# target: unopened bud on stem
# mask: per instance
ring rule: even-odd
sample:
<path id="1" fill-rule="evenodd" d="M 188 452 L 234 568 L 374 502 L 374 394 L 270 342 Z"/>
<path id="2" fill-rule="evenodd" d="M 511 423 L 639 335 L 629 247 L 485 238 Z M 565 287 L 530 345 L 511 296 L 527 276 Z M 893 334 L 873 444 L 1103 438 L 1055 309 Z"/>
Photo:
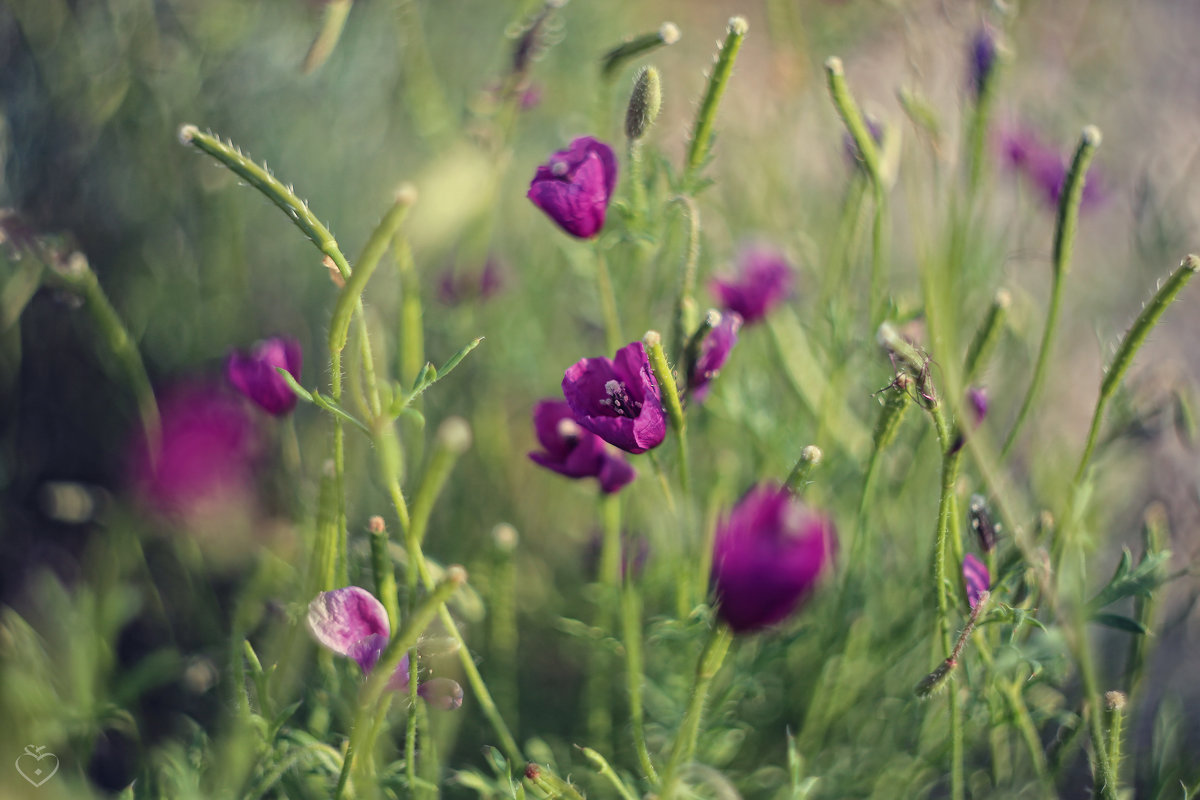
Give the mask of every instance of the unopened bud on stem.
<path id="1" fill-rule="evenodd" d="M 632 140 L 642 139 L 656 119 L 661 109 L 661 79 L 657 69 L 651 66 L 642 69 L 637 76 L 626 114 L 625 129 L 627 137 Z"/>

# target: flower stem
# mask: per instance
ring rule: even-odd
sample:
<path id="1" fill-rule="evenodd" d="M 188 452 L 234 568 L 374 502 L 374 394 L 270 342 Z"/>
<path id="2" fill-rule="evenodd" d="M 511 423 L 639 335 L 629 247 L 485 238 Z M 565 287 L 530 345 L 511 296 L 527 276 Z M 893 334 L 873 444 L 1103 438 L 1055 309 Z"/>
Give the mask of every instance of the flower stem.
<path id="1" fill-rule="evenodd" d="M 601 592 L 598 596 L 594 619 L 595 628 L 607 634 L 613 630 L 613 611 L 618 601 L 621 583 L 622 558 L 620 529 L 621 515 L 619 495 L 601 495 L 601 514 L 603 521 L 603 532 L 597 576 Z M 606 748 L 611 747 L 612 721 L 612 669 L 609 654 L 602 653 L 593 658 L 587 680 L 587 718 L 589 738 L 593 743 Z"/>
<path id="2" fill-rule="evenodd" d="M 709 688 L 721 665 L 732 641 L 732 631 L 725 623 L 715 622 L 699 659 L 688 704 L 668 762 L 663 773 L 662 788 L 659 795 L 663 800 L 674 800 L 681 767 L 692 759 L 695 749 Z"/>
<path id="3" fill-rule="evenodd" d="M 651 369 L 658 383 L 664 407 L 672 427 L 676 434 L 681 489 L 685 497 L 690 493 L 686 440 L 686 421 L 675 380 L 663 350 L 661 335 L 653 330 L 646 333 L 644 340 Z"/>
<path id="4" fill-rule="evenodd" d="M 1032 407 L 1045 376 L 1045 372 L 1058 321 L 1064 280 L 1069 269 L 1080 204 L 1088 167 L 1101 139 L 1100 131 L 1093 126 L 1086 126 L 1083 131 L 1061 193 L 1052 252 L 1052 281 L 1050 303 L 1033 375 L 1014 424 L 1001 450 L 1001 460 L 1009 453 Z"/>
<path id="5" fill-rule="evenodd" d="M 595 249 L 595 275 L 604 323 L 607 349 L 611 352 L 616 352 L 621 346 L 622 342 L 621 327 L 611 278 L 604 255 L 597 245 Z"/>
<path id="6" fill-rule="evenodd" d="M 626 576 L 621 600 L 623 631 L 622 635 L 626 659 L 626 674 L 629 697 L 631 724 L 635 748 L 644 776 L 652 782 L 658 782 L 658 775 L 650 756 L 645 739 L 642 698 L 642 685 L 645 679 L 642 661 L 642 650 L 641 604 L 639 590 L 630 570 Z"/>
<path id="7" fill-rule="evenodd" d="M 1154 296 L 1145 306 L 1121 342 L 1104 376 L 1090 427 L 1086 444 L 1075 474 L 1074 483 L 1079 484 L 1083 477 L 1095 446 L 1100 424 L 1107 404 L 1117 389 L 1138 350 L 1165 311 L 1200 268 L 1200 256 L 1190 254 L 1160 287 Z"/>
<path id="8" fill-rule="evenodd" d="M 672 204 L 678 204 L 685 210 L 688 220 L 688 246 L 680 274 L 680 287 L 674 314 L 671 343 L 672 351 L 678 359 L 685 350 L 685 343 L 691 333 L 696 327 L 696 304 L 694 298 L 700 247 L 700 221 L 698 207 L 692 198 L 685 196 L 677 196 L 672 200 Z"/>
<path id="9" fill-rule="evenodd" d="M 744 17 L 736 16 L 729 20 L 725 39 L 718 52 L 693 128 L 685 163 L 684 176 L 685 184 L 691 184 L 710 154 L 712 135 L 716 111 L 729 79 L 737 54 L 748 31 L 748 24 Z"/>
<path id="10" fill-rule="evenodd" d="M 822 451 L 814 445 L 809 445 L 803 448 L 800 457 L 789 474 L 785 482 L 785 487 L 794 494 L 799 494 L 803 489 L 811 472 L 822 461 Z"/>
<path id="11" fill-rule="evenodd" d="M 638 800 L 634 794 L 621 778 L 617 775 L 608 762 L 600 753 L 590 747 L 579 747 L 580 751 L 598 773 L 603 777 L 607 779 L 623 800 Z"/>

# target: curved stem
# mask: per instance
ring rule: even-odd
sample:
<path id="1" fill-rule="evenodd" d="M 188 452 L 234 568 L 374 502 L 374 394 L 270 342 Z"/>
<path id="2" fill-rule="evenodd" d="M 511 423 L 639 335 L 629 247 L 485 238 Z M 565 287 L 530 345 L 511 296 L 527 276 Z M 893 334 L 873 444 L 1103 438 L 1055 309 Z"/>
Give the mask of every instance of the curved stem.
<path id="1" fill-rule="evenodd" d="M 642 646 L 641 607 L 639 590 L 630 571 L 626 578 L 622 599 L 623 642 L 626 658 L 626 673 L 632 731 L 635 748 L 644 776 L 653 782 L 658 782 L 658 775 L 649 753 L 645 738 L 642 697 L 642 685 L 645 679 L 642 660 Z"/>
<path id="2" fill-rule="evenodd" d="M 597 245 L 595 249 L 595 275 L 604 323 L 607 349 L 615 353 L 622 345 L 621 327 L 611 278 L 604 255 Z"/>
<path id="3" fill-rule="evenodd" d="M 722 663 L 732 641 L 732 631 L 724 623 L 716 622 L 713 627 L 699 659 L 689 701 L 667 765 L 664 770 L 660 797 L 664 800 L 674 800 L 681 767 L 690 761 L 694 754 L 709 688 Z"/>

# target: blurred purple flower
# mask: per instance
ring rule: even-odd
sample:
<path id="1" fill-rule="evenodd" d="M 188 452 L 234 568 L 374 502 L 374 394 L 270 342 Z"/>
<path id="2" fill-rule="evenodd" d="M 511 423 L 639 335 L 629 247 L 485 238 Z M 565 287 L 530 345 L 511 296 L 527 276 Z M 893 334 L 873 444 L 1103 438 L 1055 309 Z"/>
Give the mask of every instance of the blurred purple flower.
<path id="1" fill-rule="evenodd" d="M 215 385 L 193 384 L 171 390 L 160 400 L 161 432 L 155 453 L 145 440 L 138 442 L 132 455 L 132 479 L 134 490 L 139 499 L 158 513 L 188 519 L 207 510 L 243 505 L 251 493 L 261 451 L 261 445 L 255 423 L 245 406 Z"/>
<path id="2" fill-rule="evenodd" d="M 535 431 L 543 452 L 529 452 L 529 458 L 539 465 L 570 478 L 598 478 L 602 493 L 614 494 L 634 479 L 636 472 L 623 456 L 613 453 L 599 436 L 580 427 L 574 418 L 569 404 L 560 400 L 542 400 L 535 407 L 533 416 Z"/>
<path id="3" fill-rule="evenodd" d="M 294 338 L 276 337 L 257 342 L 249 353 L 238 351 L 231 353 L 226 363 L 226 375 L 231 384 L 241 393 L 267 412 L 276 416 L 282 416 L 292 411 L 297 403 L 297 397 L 276 369 L 281 367 L 299 380 L 302 364 L 301 347 Z"/>
<path id="4" fill-rule="evenodd" d="M 949 452 L 954 453 L 959 452 L 965 443 L 966 437 L 970 431 L 978 427 L 985 419 L 988 409 L 988 398 L 985 390 L 980 387 L 968 387 L 966 394 L 966 408 L 971 422 L 969 426 L 964 424 L 958 426 L 959 432 Z"/>
<path id="5" fill-rule="evenodd" d="M 988 569 L 981 560 L 972 554 L 967 554 L 964 558 L 962 566 L 963 577 L 968 601 L 972 610 L 978 604 L 983 593 L 989 591 L 990 585 L 990 577 Z"/>
<path id="6" fill-rule="evenodd" d="M 792 267 L 783 255 L 772 249 L 761 247 L 744 248 L 738 259 L 738 273 L 736 277 L 714 278 L 710 283 L 709 288 L 723 308 L 740 315 L 745 324 L 750 325 L 759 321 L 790 294 L 794 278 Z"/>
<path id="7" fill-rule="evenodd" d="M 969 87 L 974 98 L 978 100 L 988 88 L 988 84 L 992 76 L 999 50 L 998 35 L 995 29 L 985 23 L 972 38 L 968 48 L 969 76 Z"/>
<path id="8" fill-rule="evenodd" d="M 865 167 L 862 153 L 852 135 L 848 131 L 843 133 L 843 151 L 848 165 L 861 169 Z M 883 130 L 883 125 L 872 117 L 864 116 L 863 120 L 872 138 L 877 145 L 882 144 Z"/>
<path id="9" fill-rule="evenodd" d="M 374 668 L 386 646 L 390 635 L 390 627 L 386 611 L 381 603 L 366 590 L 355 585 L 319 594 L 308 606 L 307 622 L 311 633 L 320 644 L 338 654 L 355 659 L 366 676 Z M 434 706 L 448 710 L 460 707 L 463 699 L 462 689 L 457 682 L 447 679 L 435 679 L 418 684 L 418 694 Z M 405 692 L 409 685 L 409 659 L 406 653 L 386 684 L 389 690 Z"/>
<path id="10" fill-rule="evenodd" d="M 1069 168 L 1069 159 L 1056 149 L 1043 143 L 1035 133 L 1025 128 L 1012 127 L 1000 130 L 998 141 L 1001 159 L 1004 166 L 1012 172 L 1022 176 L 1035 187 L 1045 203 L 1052 208 L 1057 208 Z M 1080 206 L 1081 210 L 1089 209 L 1101 204 L 1105 197 L 1102 182 L 1094 169 L 1090 169 L 1085 179 Z"/>
<path id="11" fill-rule="evenodd" d="M 476 300 L 487 301 L 504 289 L 507 282 L 506 271 L 497 258 L 489 256 L 479 274 L 457 274 L 453 267 L 447 267 L 441 274 L 438 284 L 438 299 L 446 305 L 453 306 Z"/>
<path id="12" fill-rule="evenodd" d="M 811 591 L 822 573 L 830 563 L 836 546 L 835 530 L 831 521 L 809 509 L 786 489 L 774 484 L 763 484 L 750 490 L 733 509 L 728 518 L 719 524 L 714 544 L 711 583 L 716 597 L 718 615 L 737 633 L 753 631 L 779 622 L 792 613 Z"/>
<path id="13" fill-rule="evenodd" d="M 594 237 L 604 225 L 607 207 L 616 184 L 617 164 L 612 149 L 607 145 L 591 137 L 582 137 L 574 140 L 566 150 L 556 152 L 547 163 L 538 167 L 527 194 L 529 199 L 570 235 L 584 239 Z"/>
<path id="14" fill-rule="evenodd" d="M 742 316 L 735 312 L 728 312 L 722 316 L 720 323 L 710 331 L 701 344 L 698 356 L 688 375 L 687 382 L 688 390 L 694 402 L 702 402 L 709 392 L 709 384 L 723 366 L 737 340 L 737 335 L 742 323 Z"/>
<path id="15" fill-rule="evenodd" d="M 666 424 L 660 389 L 654 377 L 642 342 L 636 341 L 618 350 L 613 359 L 601 357 L 583 359 L 566 370 L 562 384 L 564 395 L 576 420 L 581 426 L 621 449 L 634 454 L 639 454 L 660 444 L 665 437 Z"/>

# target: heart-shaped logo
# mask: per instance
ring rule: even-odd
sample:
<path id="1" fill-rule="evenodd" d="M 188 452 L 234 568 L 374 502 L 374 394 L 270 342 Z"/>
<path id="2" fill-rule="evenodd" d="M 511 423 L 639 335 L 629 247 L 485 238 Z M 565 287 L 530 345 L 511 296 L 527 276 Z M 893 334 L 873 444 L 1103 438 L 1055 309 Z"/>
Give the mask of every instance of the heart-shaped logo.
<path id="1" fill-rule="evenodd" d="M 15 765 L 19 774 L 35 787 L 40 787 L 56 774 L 60 765 L 58 757 L 50 752 L 41 752 L 46 750 L 46 746 L 27 745 L 23 754 L 17 758 Z"/>

